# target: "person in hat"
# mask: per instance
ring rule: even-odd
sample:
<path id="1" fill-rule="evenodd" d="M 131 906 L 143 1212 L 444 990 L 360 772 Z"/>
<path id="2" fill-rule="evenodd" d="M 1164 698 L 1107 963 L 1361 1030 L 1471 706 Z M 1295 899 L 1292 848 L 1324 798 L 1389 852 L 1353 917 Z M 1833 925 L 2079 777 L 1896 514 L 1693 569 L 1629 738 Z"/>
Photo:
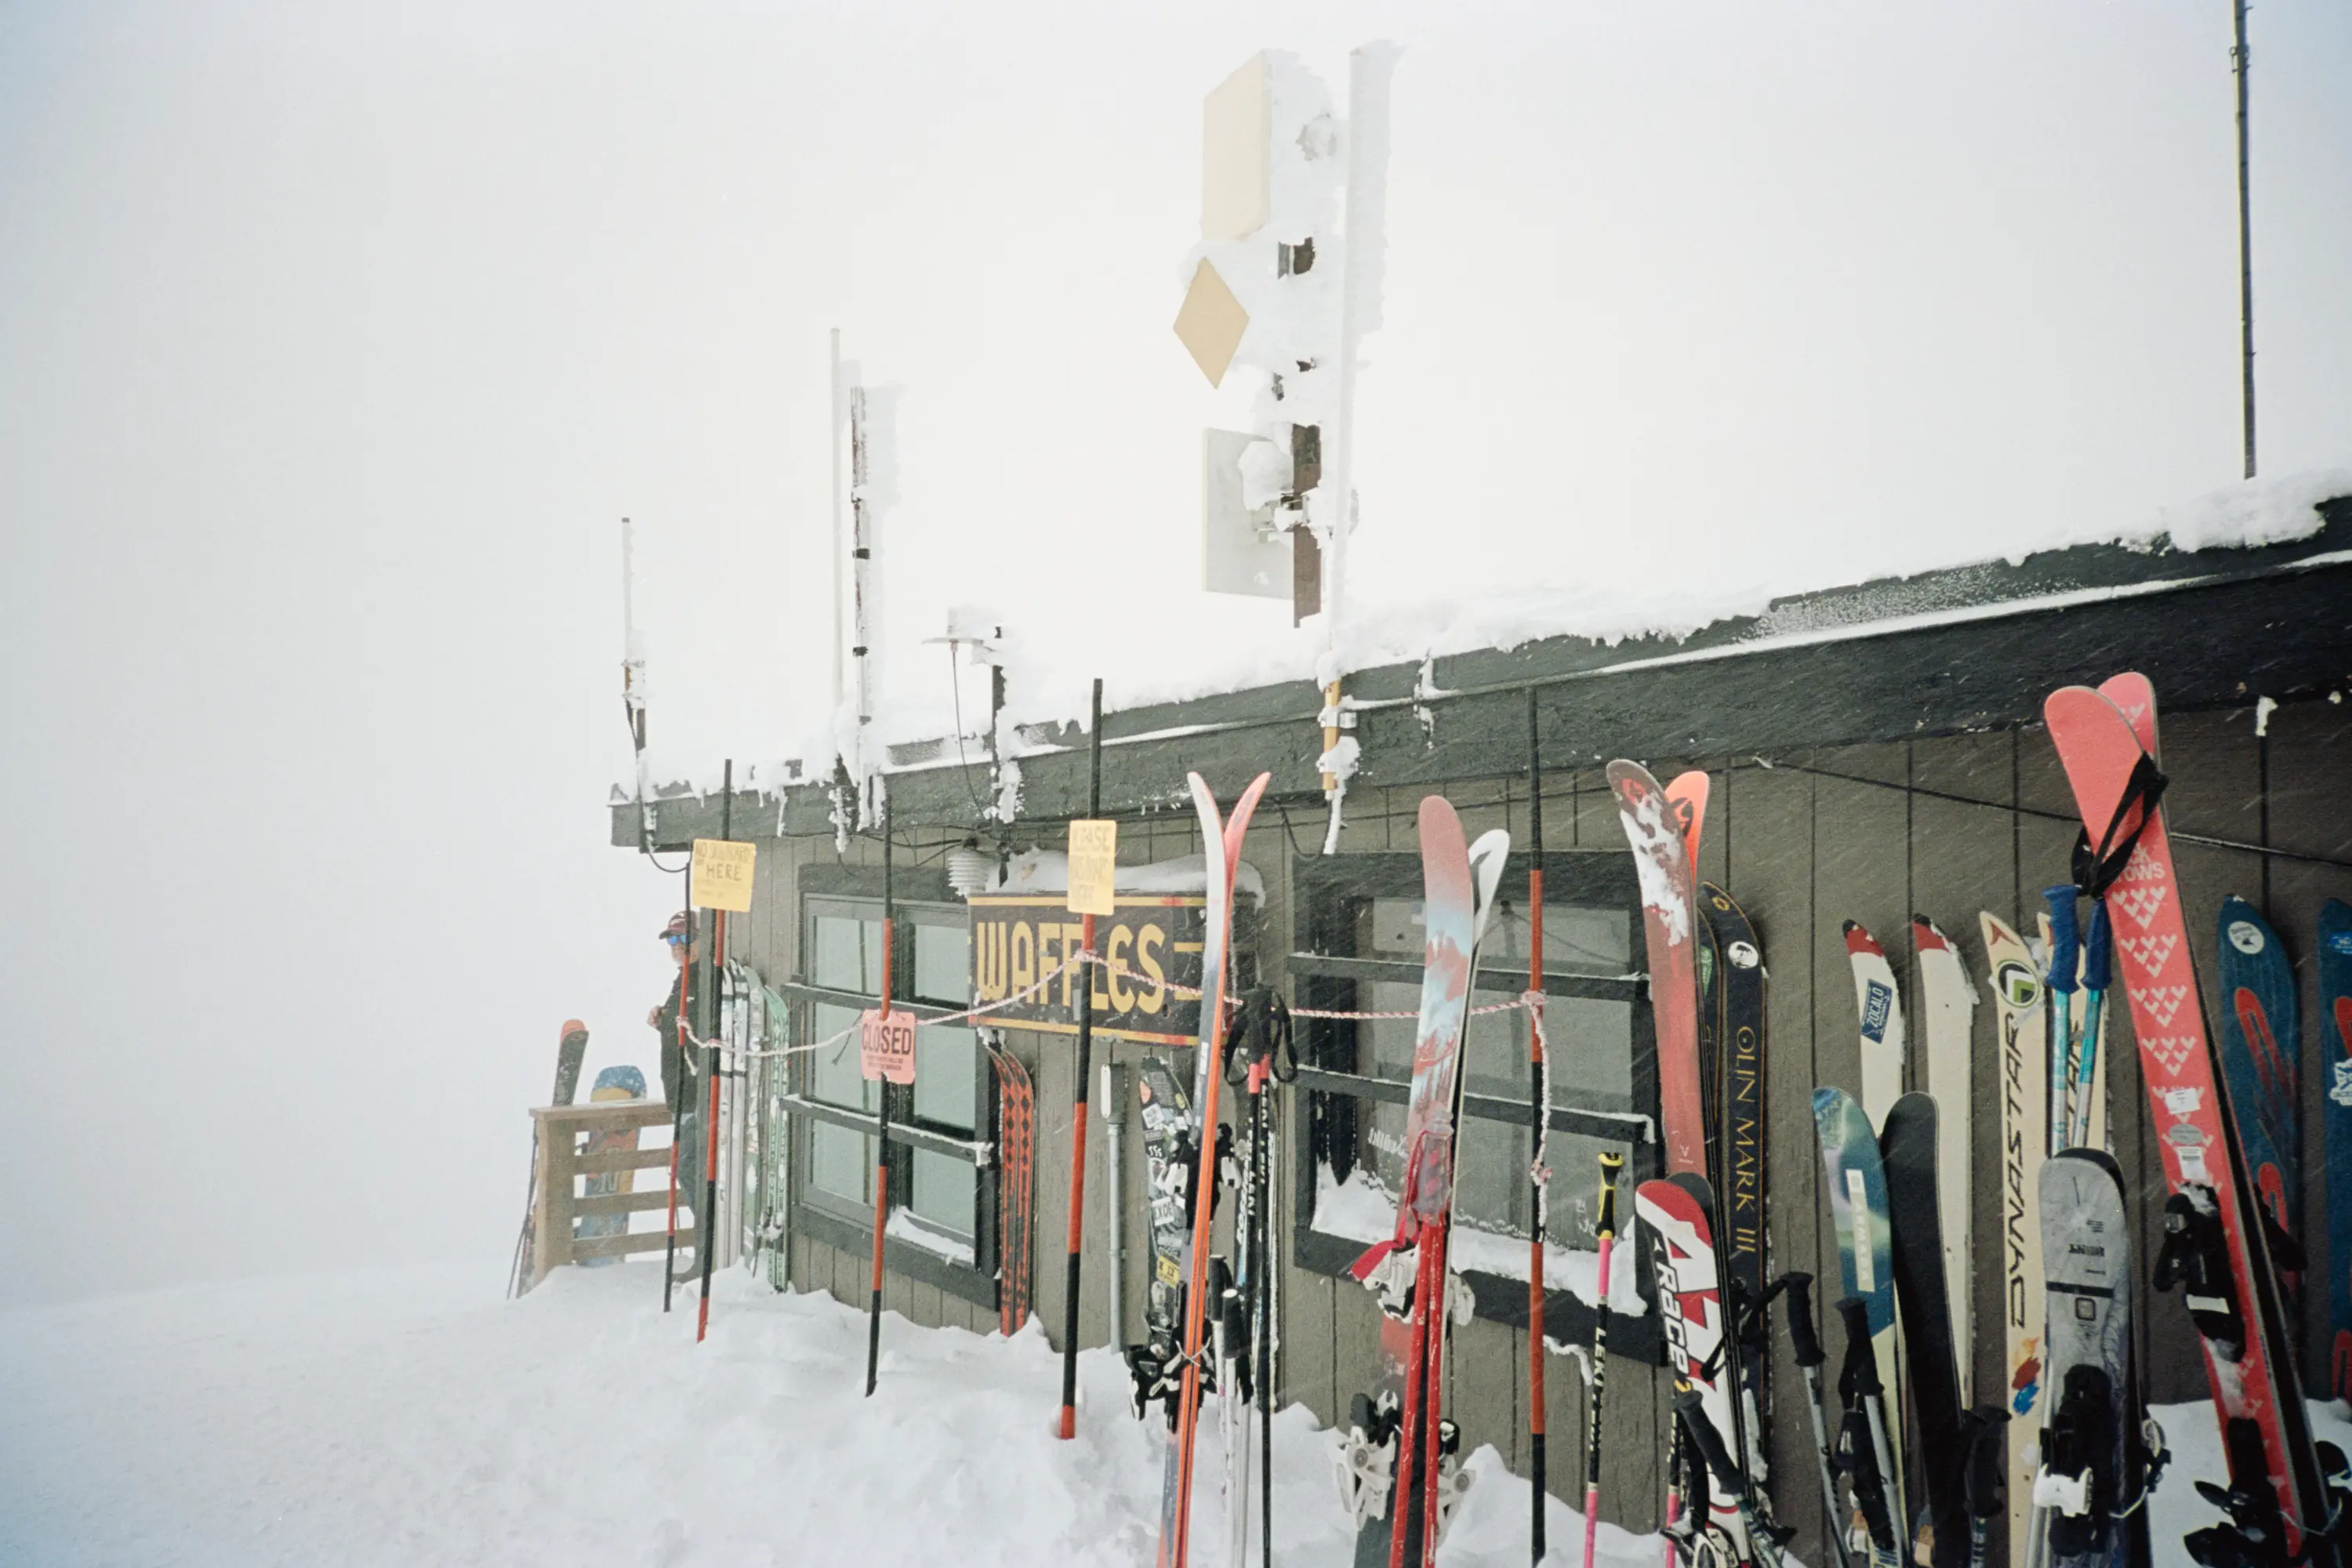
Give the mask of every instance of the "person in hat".
<path id="1" fill-rule="evenodd" d="M 688 986 L 709 984 L 708 976 L 695 969 L 705 954 L 704 939 L 696 931 L 691 911 L 680 910 L 669 919 L 659 936 L 667 945 L 677 969 L 666 1000 L 648 1012 L 646 1023 L 659 1034 L 659 1071 L 665 1097 L 677 1121 L 677 1203 L 681 1227 L 688 1224 L 688 1212 L 699 1207 L 704 1160 L 701 1133 L 703 1100 L 708 1091 L 699 1070 L 700 1047 L 689 1045 L 682 1052 L 681 1007 L 689 1036 L 697 1015 L 709 1012 L 705 999 L 695 994 L 688 1005 Z"/>

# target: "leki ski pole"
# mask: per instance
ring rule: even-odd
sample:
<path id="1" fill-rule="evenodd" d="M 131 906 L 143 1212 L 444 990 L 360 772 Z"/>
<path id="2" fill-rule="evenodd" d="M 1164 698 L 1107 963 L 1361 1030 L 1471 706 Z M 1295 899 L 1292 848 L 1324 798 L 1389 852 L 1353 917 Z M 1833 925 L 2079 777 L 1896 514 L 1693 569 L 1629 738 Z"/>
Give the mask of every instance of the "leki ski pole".
<path id="1" fill-rule="evenodd" d="M 1594 1568 L 1601 1475 L 1601 1450 L 1612 1259 L 1616 1229 L 1616 1199 L 1618 1178 L 1624 1163 L 1624 1154 L 1613 1149 L 1603 1149 L 1599 1155 L 1600 1179 L 1599 1216 L 1597 1223 L 1599 1289 L 1591 1361 L 1586 1454 L 1583 1568 Z"/>
<path id="2" fill-rule="evenodd" d="M 1811 1294 L 1814 1277 L 1800 1270 L 1783 1276 L 1789 1300 L 1787 1313 L 1794 1354 L 1804 1381 L 1824 1506 L 1824 1531 L 1840 1568 L 1848 1568 L 1849 1561 L 1843 1532 L 1837 1528 L 1838 1507 L 1829 1440 L 1824 1422 L 1820 1370 L 1826 1359 L 1817 1333 Z"/>
<path id="3" fill-rule="evenodd" d="M 2050 910 L 2051 934 L 2046 990 L 2050 1021 L 2047 1036 L 2049 1053 L 2049 1154 L 2067 1149 L 2071 1126 L 2068 1094 L 2073 1079 L 2072 1003 L 2077 982 L 2080 955 L 2075 887 L 2071 883 L 2052 886 L 2043 891 Z"/>
<path id="4" fill-rule="evenodd" d="M 2084 1018 L 2079 1044 L 2080 1066 L 2072 1072 L 2074 1101 L 2068 1146 L 2085 1146 L 2089 1142 L 2104 1002 L 2111 974 L 2111 933 L 2105 900 L 2100 898 L 2092 903 L 2084 951 L 2084 988 L 2086 994 Z"/>

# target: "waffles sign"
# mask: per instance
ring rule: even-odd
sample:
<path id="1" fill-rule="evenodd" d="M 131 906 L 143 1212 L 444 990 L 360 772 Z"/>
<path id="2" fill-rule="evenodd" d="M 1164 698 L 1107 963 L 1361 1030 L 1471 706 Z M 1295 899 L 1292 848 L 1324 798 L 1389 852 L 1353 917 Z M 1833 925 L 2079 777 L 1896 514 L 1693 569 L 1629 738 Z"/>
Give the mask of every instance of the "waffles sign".
<path id="1" fill-rule="evenodd" d="M 1199 895 L 1118 895 L 1110 912 L 1097 918 L 1097 952 L 1105 963 L 1092 967 L 1083 981 L 1077 967 L 1062 967 L 1081 952 L 1083 925 L 1059 893 L 1036 896 L 977 896 L 971 899 L 971 996 L 981 1005 L 1018 998 L 988 1015 L 990 1023 L 1053 1033 L 1076 1033 L 1080 984 L 1091 984 L 1095 1037 L 1162 1044 L 1191 1044 L 1198 1029 L 1198 999 L 1176 990 L 1201 985 L 1206 900 Z"/>

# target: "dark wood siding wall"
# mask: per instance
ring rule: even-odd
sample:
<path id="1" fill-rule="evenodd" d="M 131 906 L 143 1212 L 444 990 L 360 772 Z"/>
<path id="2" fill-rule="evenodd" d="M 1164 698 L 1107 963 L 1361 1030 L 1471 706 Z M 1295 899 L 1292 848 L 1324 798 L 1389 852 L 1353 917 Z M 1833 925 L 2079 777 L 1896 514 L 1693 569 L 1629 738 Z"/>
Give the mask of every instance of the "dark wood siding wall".
<path id="1" fill-rule="evenodd" d="M 2071 795 L 2044 734 L 2026 729 L 1753 758 L 1716 756 L 1651 761 L 1661 778 L 1682 766 L 1706 766 L 1714 777 L 1700 871 L 1740 899 L 1759 927 L 1770 975 L 1768 1190 L 1773 1267 L 1813 1271 L 1824 1303 L 1837 1295 L 1837 1251 L 1824 1217 L 1809 1094 L 1817 1083 L 1859 1089 L 1857 1027 L 1841 922 L 1855 918 L 1878 934 L 1909 984 L 1909 919 L 1927 913 L 1959 942 L 1981 993 L 1980 909 L 2030 930 L 2044 887 L 2067 878 L 2074 834 Z M 2317 911 L 2326 897 L 2352 898 L 2352 820 L 2343 782 L 2352 775 L 2352 710 L 2324 700 L 2279 708 L 2259 738 L 2252 708 L 2168 718 L 2162 737 L 2180 879 L 2211 1021 L 2213 911 L 2233 891 L 2263 906 L 2297 959 L 2303 981 L 2305 1084 L 2322 1083 L 2311 958 Z M 1286 1276 L 1282 1392 L 1330 1425 L 1373 1374 L 1379 1319 L 1368 1291 L 1295 1268 Z M 2002 1399 L 1994 1008 L 1980 994 L 1974 1036 L 1974 1387 L 1979 1403 Z M 1008 1037 L 1038 1083 L 1035 1308 L 1058 1334 L 1073 1061 L 1066 1040 L 1017 1031 Z M 1668 1388 L 1657 1370 L 1616 1363 L 1609 1383 L 1603 1517 L 1637 1531 L 1658 1526 Z M 1491 1443 L 1516 1470 L 1526 1468 L 1525 1331 L 1479 1321 L 1460 1332 L 1449 1364 L 1450 1397 L 1468 1449 Z M 1109 1324 L 1101 1211 L 1106 1140 L 1092 1139 L 1082 1341 L 1097 1345 L 1137 1335 L 1145 1268 L 1141 1138 L 1127 1138 L 1128 1324 Z M 2132 1188 L 2145 1281 L 2163 1189 L 2125 1015 L 2107 1032 L 2115 1150 Z M 1821 1511 L 1797 1371 L 1780 1333 L 1773 1348 L 1772 1492 L 1782 1521 L 1801 1527 L 1801 1550 L 1818 1551 Z M 1279 984 L 1291 932 L 1289 868 L 1321 836 L 1319 802 L 1265 807 L 1245 853 L 1267 881 L 1260 951 L 1266 974 Z M 763 842 L 761 895 L 737 951 L 771 976 L 791 976 L 797 962 L 793 867 L 835 857 L 830 838 Z M 2204 1397 L 2195 1343 L 2178 1300 L 2143 1294 L 2138 1345 L 2158 1401 Z M 1549 779 L 1545 812 L 1548 847 L 1622 848 L 1622 833 L 1599 773 Z M 1565 1499 L 1581 1491 L 1586 1395 L 1570 1360 L 1548 1357 L 1551 1487 Z M 1360 788 L 1349 799 L 1347 851 L 1413 849 L 1417 790 Z M 1528 827 L 1523 782 L 1510 779 L 1448 783 L 1467 831 Z M 862 1302 L 867 1259 L 801 1237 L 793 1247 L 794 1282 Z M 1190 815 L 1166 811 L 1122 821 L 1121 859 L 1148 862 L 1200 849 Z M 992 1330 L 993 1314 L 893 1276 L 887 1303 L 916 1321 Z M 2325 1258 L 2317 1089 L 2305 1092 L 2305 1208 L 2315 1266 L 2352 1266 Z M 2324 1372 L 2325 1309 L 2315 1300 L 2305 1342 L 2306 1379 Z M 2195 842 L 2195 837 L 2273 847 L 2281 856 Z M 879 858 L 862 840 L 849 858 Z"/>

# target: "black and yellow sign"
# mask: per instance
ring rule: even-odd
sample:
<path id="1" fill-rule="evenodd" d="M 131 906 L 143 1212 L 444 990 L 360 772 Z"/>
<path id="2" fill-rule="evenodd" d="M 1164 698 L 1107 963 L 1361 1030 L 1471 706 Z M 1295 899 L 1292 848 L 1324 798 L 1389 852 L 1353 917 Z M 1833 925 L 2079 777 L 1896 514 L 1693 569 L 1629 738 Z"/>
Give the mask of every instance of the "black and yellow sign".
<path id="1" fill-rule="evenodd" d="M 1097 950 L 1111 967 L 1090 969 L 1095 1037 L 1163 1044 L 1192 1044 L 1198 1031 L 1199 1001 L 1172 992 L 1170 985 L 1200 986 L 1206 901 L 1201 895 L 1120 895 L 1110 915 L 1097 917 Z M 1064 896 L 977 896 L 970 900 L 974 1004 L 991 1004 L 1028 989 L 1082 949 L 1083 922 L 1067 910 Z M 990 1024 L 1058 1033 L 1076 1033 L 1080 972 L 1061 973 L 1035 994 L 987 1016 Z"/>

